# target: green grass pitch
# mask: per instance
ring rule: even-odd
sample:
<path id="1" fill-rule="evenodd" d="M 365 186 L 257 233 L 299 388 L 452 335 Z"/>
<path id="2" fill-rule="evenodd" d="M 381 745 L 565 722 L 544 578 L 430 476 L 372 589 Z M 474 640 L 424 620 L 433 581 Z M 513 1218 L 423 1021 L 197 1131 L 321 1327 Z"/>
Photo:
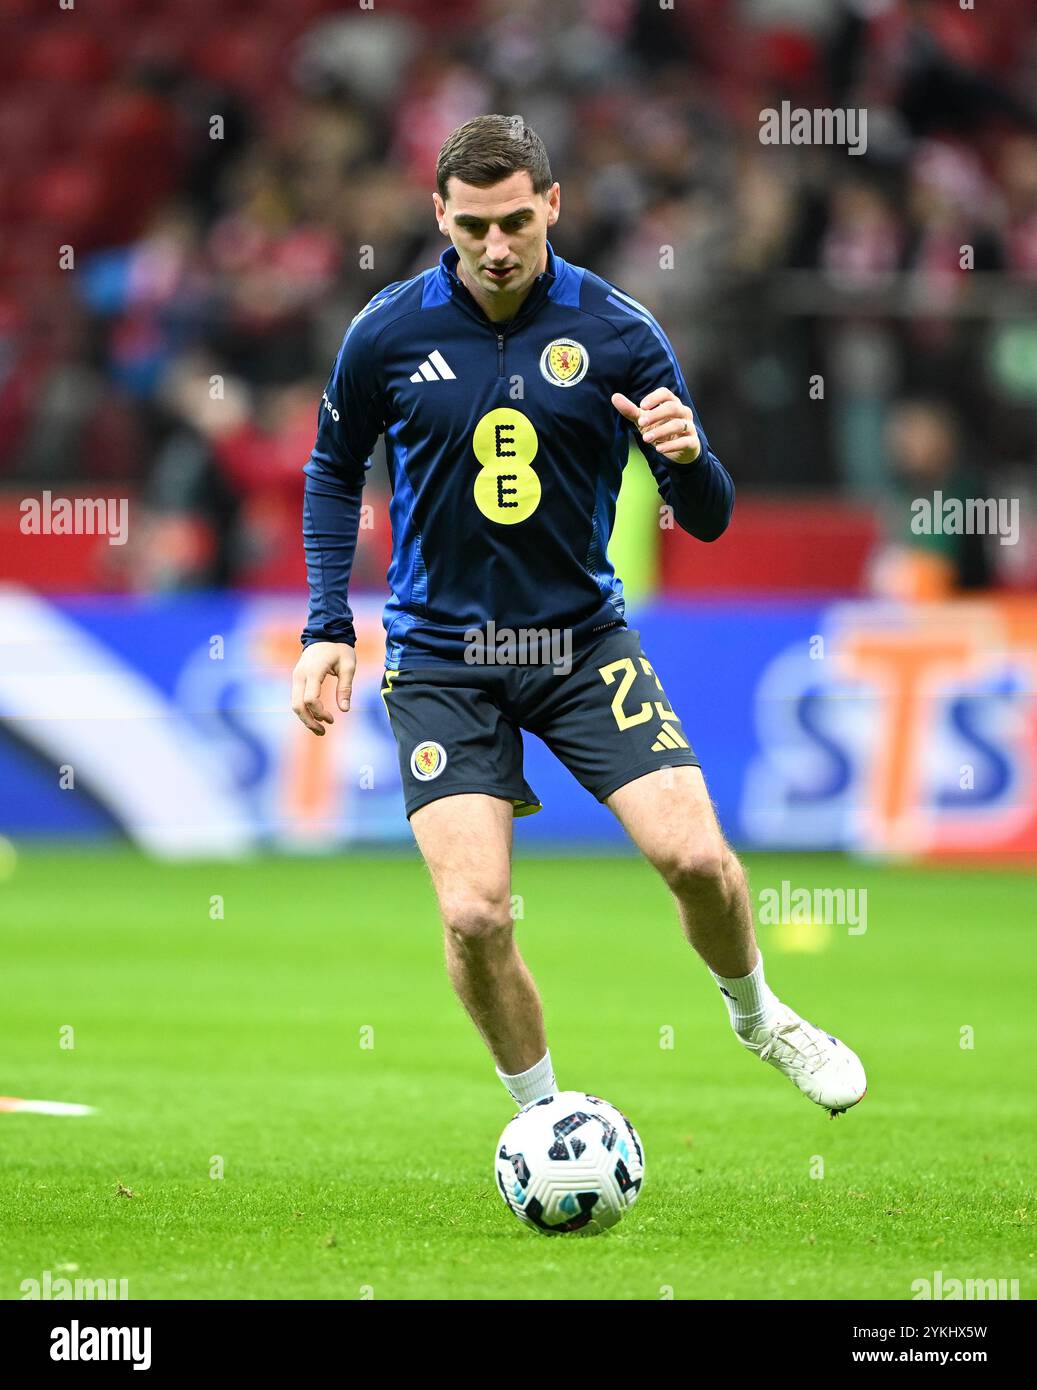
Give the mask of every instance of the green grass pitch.
<path id="1" fill-rule="evenodd" d="M 78 1119 L 0 1113 L 0 1297 L 19 1299 L 24 1278 L 128 1278 L 130 1298 L 540 1299 L 849 1298 L 910 1299 L 916 1278 L 1018 1278 L 1024 1300 L 1037 1288 L 1033 1055 L 1034 878 L 1024 873 L 887 867 L 828 857 L 748 857 L 753 890 L 781 884 L 868 888 L 867 932 L 830 929 L 824 950 L 786 950 L 824 935 L 822 928 L 760 928 L 770 983 L 795 1009 L 847 1040 L 866 1061 L 870 1090 L 862 1105 L 834 1120 L 736 1045 L 713 983 L 681 937 L 667 892 L 642 861 L 518 857 L 513 888 L 524 900 L 517 938 L 541 988 L 560 1087 L 599 1093 L 627 1111 L 645 1142 L 648 1177 L 637 1205 L 616 1231 L 595 1240 L 545 1239 L 523 1230 L 503 1206 L 491 1176 L 495 1141 L 514 1109 L 446 979 L 432 893 L 415 853 L 169 867 L 126 851 L 28 851 L 0 886 L 0 1094 L 95 1104 L 100 1114 Z M 223 898 L 223 920 L 209 916 L 214 894 Z M 74 1028 L 74 1048 L 60 1046 L 64 1026 Z"/>

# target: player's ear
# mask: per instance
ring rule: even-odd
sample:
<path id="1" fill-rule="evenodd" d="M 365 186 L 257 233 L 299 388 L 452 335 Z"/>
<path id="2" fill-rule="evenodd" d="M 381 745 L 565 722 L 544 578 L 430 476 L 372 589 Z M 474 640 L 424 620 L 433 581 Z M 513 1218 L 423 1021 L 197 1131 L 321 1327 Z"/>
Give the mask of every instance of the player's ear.
<path id="1" fill-rule="evenodd" d="M 548 191 L 546 197 L 549 205 L 547 221 L 548 226 L 554 225 L 558 220 L 560 213 L 560 184 L 556 181 Z"/>
<path id="2" fill-rule="evenodd" d="M 437 191 L 433 191 L 433 200 L 434 210 L 439 229 L 443 235 L 448 235 L 446 223 L 446 211 L 444 202 Z"/>

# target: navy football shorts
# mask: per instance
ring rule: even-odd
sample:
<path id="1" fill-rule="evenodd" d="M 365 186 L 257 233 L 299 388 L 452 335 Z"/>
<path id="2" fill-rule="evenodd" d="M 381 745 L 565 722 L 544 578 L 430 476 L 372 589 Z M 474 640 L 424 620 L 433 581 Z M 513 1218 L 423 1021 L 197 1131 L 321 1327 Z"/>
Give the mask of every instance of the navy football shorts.
<path id="1" fill-rule="evenodd" d="M 552 665 L 482 665 L 450 662 L 385 672 L 381 691 L 397 744 L 408 818 L 423 805 L 443 797 L 464 793 L 481 793 L 512 801 L 515 815 L 531 814 L 542 806 L 524 776 L 522 730 L 536 733 L 587 790 L 601 802 L 626 783 L 660 768 L 700 765 L 649 661 L 642 652 L 639 633 L 623 627 L 575 655 L 566 674 Z"/>

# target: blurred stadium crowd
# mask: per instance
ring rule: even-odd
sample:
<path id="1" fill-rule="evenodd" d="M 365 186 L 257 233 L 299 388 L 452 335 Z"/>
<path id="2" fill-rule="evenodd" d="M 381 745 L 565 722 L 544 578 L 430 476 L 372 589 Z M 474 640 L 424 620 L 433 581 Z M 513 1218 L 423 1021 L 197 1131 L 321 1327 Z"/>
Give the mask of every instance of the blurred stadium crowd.
<path id="1" fill-rule="evenodd" d="M 824 493 L 887 515 L 892 538 L 909 529 L 896 499 L 929 492 L 1031 495 L 1037 440 L 1037 21 L 1032 0 L 974 5 L 872 0 L 560 0 L 373 0 L 91 0 L 66 11 L 29 0 L 2 0 L 6 38 L 0 53 L 0 486 L 13 498 L 30 489 L 131 491 L 149 519 L 100 585 L 159 590 L 229 584 L 298 585 L 302 477 L 322 389 L 347 321 L 378 288 L 433 263 L 445 245 L 431 216 L 434 158 L 445 135 L 475 113 L 519 113 L 544 137 L 563 196 L 554 249 L 614 281 L 658 314 L 675 346 L 713 442 L 742 495 Z M 760 144 L 760 112 L 785 100 L 802 107 L 865 107 L 868 151 Z M 947 548 L 954 585 L 1027 584 L 1033 576 L 1032 554 L 931 537 Z M 379 526 L 361 548 L 356 579 L 382 588 L 390 537 Z"/>

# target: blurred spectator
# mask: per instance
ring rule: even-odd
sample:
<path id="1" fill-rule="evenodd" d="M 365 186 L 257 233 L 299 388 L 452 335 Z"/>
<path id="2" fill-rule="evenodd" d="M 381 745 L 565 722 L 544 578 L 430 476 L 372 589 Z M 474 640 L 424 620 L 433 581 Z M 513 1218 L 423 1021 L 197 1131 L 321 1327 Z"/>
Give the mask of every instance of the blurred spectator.
<path id="1" fill-rule="evenodd" d="M 133 551 L 135 586 L 141 589 L 166 591 L 227 585 L 235 575 L 234 530 L 239 508 L 238 495 L 219 467 L 218 442 L 243 427 L 250 407 L 249 393 L 241 383 L 213 371 L 214 363 L 182 357 L 166 374 L 159 393 L 161 437 L 143 501 L 146 509 L 145 541 Z"/>
<path id="2" fill-rule="evenodd" d="M 889 416 L 886 437 L 892 487 L 886 510 L 887 542 L 873 564 L 873 586 L 882 596 L 912 599 L 934 599 L 988 587 L 992 580 L 987 537 L 977 534 L 957 534 L 943 525 L 943 503 L 986 497 L 987 489 L 981 475 L 965 461 L 969 454 L 963 446 L 959 421 L 950 407 L 934 400 L 906 399 L 898 402 Z M 924 524 L 930 516 L 937 518 L 931 525 Z"/>
<path id="3" fill-rule="evenodd" d="M 691 0 L 666 10 L 653 0 L 537 0 L 518 8 L 498 0 L 408 0 L 362 12 L 333 0 L 216 0 L 202 12 L 174 1 L 128 16 L 127 0 L 53 17 L 24 7 L 11 19 L 0 92 L 0 479 L 138 480 L 159 528 L 138 582 L 166 585 L 299 581 L 298 506 L 319 395 L 347 323 L 379 287 L 431 265 L 445 245 L 431 218 L 432 167 L 442 138 L 478 111 L 520 112 L 545 138 L 562 191 L 562 215 L 551 239 L 559 253 L 621 285 L 664 320 L 712 437 L 743 490 L 830 490 L 872 500 L 893 485 L 882 465 L 883 422 L 897 397 L 938 392 L 954 403 L 990 468 L 1032 472 L 1037 448 L 1037 303 L 1021 298 L 1037 281 L 1037 23 L 1029 0 L 965 10 L 927 0 Z M 760 110 L 787 99 L 797 105 L 866 107 L 870 143 L 862 158 L 836 147 L 760 145 Z M 936 416 L 904 424 L 895 410 L 896 468 L 940 454 Z M 212 375 L 227 383 L 217 422 L 195 399 Z M 381 557 L 387 539 L 376 531 L 358 557 L 358 573 Z M 969 583 L 978 561 L 955 557 L 951 583 Z M 384 515 L 385 473 L 374 469 L 370 502 Z M 283 552 L 293 531 L 294 570 Z"/>

